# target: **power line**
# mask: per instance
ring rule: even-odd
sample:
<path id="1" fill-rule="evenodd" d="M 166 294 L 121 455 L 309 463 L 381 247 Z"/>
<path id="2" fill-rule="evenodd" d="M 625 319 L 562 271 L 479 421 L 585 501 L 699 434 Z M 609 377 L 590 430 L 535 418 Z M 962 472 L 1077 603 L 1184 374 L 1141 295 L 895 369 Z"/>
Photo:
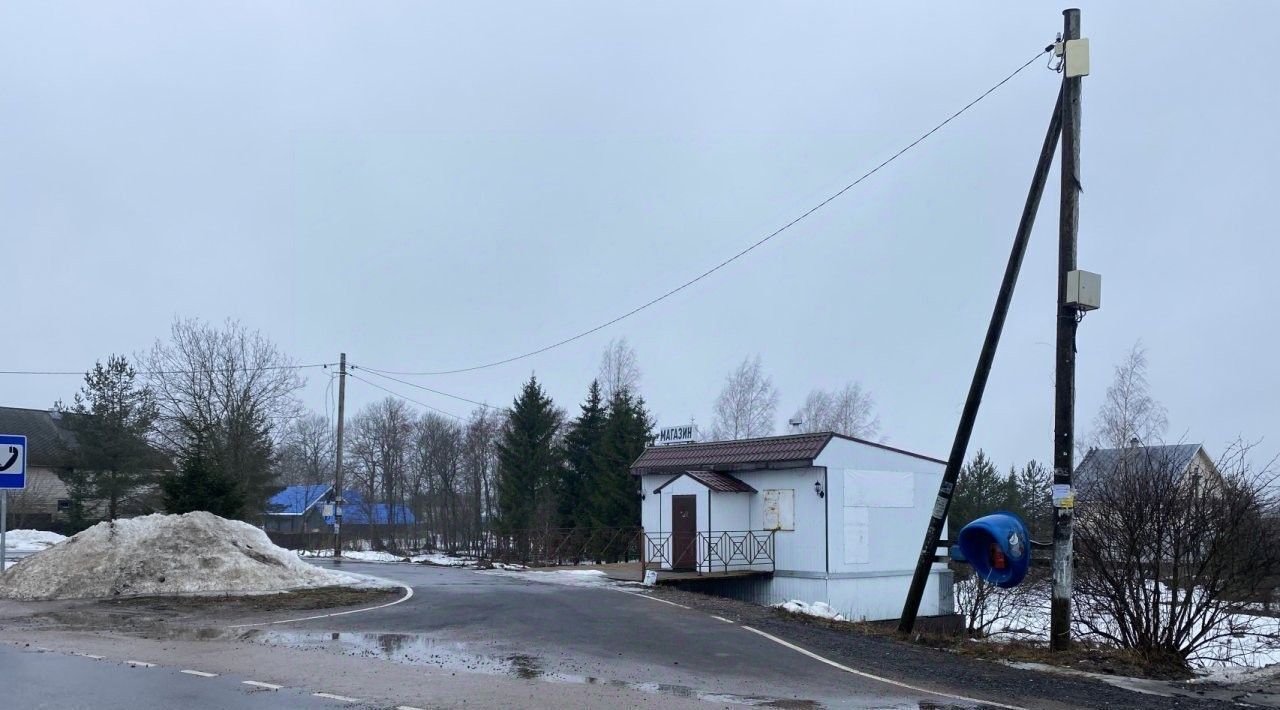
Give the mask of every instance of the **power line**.
<path id="1" fill-rule="evenodd" d="M 406 401 L 416 404 L 430 410 L 446 416 L 451 417 L 459 421 L 464 421 L 464 417 L 437 408 L 412 398 L 403 395 L 349 372 L 347 376 L 365 383 L 382 391 Z"/>
<path id="2" fill-rule="evenodd" d="M 254 372 L 303 369 L 332 366 L 338 363 L 316 363 L 312 364 L 268 366 L 259 367 L 174 370 L 138 371 L 136 375 L 149 376 L 184 374 L 224 374 L 234 372 Z M 46 371 L 24 370 L 0 370 L 0 375 L 39 376 L 84 376 L 88 371 Z"/>
<path id="3" fill-rule="evenodd" d="M 879 164 L 839 190 L 779 228 L 695 277 L 636 307 L 603 323 L 554 343 L 522 354 L 478 365 L 447 370 L 425 371 L 400 371 L 382 370 L 383 374 L 418 376 L 457 374 L 495 367 L 531 357 L 570 343 L 609 327 L 642 311 L 682 291 L 708 277 L 768 242 L 810 216 L 858 185 L 937 132 L 1012 79 L 1052 49 L 1050 45 L 961 108 Z"/>
<path id="4" fill-rule="evenodd" d="M 352 365 L 352 370 L 359 369 L 382 378 L 439 395 L 476 405 L 483 408 L 499 410 L 505 410 L 506 408 L 498 407 L 482 402 L 438 390 L 411 382 L 399 379 L 388 374 L 383 371 L 367 367 Z"/>

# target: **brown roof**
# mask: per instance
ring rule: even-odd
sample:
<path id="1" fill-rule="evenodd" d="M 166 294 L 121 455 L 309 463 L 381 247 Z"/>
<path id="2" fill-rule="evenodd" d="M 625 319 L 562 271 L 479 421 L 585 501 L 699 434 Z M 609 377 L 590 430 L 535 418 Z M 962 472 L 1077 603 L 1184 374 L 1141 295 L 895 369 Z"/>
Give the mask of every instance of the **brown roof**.
<path id="1" fill-rule="evenodd" d="M 717 492 L 737 492 L 756 493 L 756 489 L 737 478 L 726 473 L 707 471 L 685 471 L 659 486 L 654 492 L 658 492 L 678 479 L 682 476 L 687 475 L 702 484 L 710 490 Z"/>
<path id="2" fill-rule="evenodd" d="M 784 468 L 809 466 L 833 438 L 840 438 L 938 463 L 947 463 L 941 460 L 869 441 L 827 432 L 813 433 L 679 445 L 648 446 L 630 468 L 633 475 L 656 473 L 679 473 L 696 469 L 715 470 L 768 467 Z"/>
<path id="3" fill-rule="evenodd" d="M 832 435 L 828 432 L 796 435 L 678 445 L 648 447 L 632 465 L 632 474 L 685 471 L 693 469 L 707 469 L 755 464 L 770 464 L 791 463 L 797 466 L 807 466 L 825 447 Z"/>

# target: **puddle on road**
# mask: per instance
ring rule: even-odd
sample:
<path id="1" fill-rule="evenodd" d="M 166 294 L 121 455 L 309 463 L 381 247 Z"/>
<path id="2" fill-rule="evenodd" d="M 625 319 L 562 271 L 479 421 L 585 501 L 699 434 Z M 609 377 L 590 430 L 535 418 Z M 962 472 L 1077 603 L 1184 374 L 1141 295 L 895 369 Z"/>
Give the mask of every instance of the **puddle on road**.
<path id="1" fill-rule="evenodd" d="M 547 670 L 539 657 L 523 654 L 492 655 L 476 652 L 468 643 L 440 640 L 417 634 L 289 631 L 266 629 L 239 631 L 224 629 L 169 629 L 159 635 L 173 639 L 240 641 L 303 650 L 324 650 L 352 656 L 383 659 L 405 664 L 432 667 L 450 671 L 481 673 L 557 683 L 599 685 L 714 703 L 789 710 L 817 710 L 827 707 L 817 700 L 712 692 L 669 683 L 625 681 Z M 860 708 L 886 710 L 947 710 L 976 707 L 969 704 L 936 703 L 928 701 L 890 704 L 858 703 L 857 698 L 847 698 L 847 703 Z"/>
<path id="2" fill-rule="evenodd" d="M 817 701 L 702 691 L 686 686 L 662 683 L 622 681 L 546 670 L 538 657 L 524 654 L 490 655 L 475 652 L 465 643 L 439 640 L 415 634 L 340 632 L 304 632 L 255 629 L 241 632 L 219 629 L 171 630 L 163 636 L 174 639 L 239 641 L 304 650 L 328 650 L 359 657 L 380 658 L 406 664 L 432 667 L 453 671 L 482 673 L 558 683 L 599 685 L 725 704 L 792 710 L 815 710 L 825 707 Z"/>

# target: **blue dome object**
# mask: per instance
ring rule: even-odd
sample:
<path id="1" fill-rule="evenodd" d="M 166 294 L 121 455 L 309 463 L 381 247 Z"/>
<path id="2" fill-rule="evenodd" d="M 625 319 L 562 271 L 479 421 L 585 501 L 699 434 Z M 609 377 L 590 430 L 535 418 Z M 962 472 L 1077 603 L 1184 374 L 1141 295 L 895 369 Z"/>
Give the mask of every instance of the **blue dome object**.
<path id="1" fill-rule="evenodd" d="M 1014 587 L 1023 581 L 1030 566 L 1030 536 L 1025 522 L 1016 514 L 1002 511 L 987 515 L 971 522 L 961 530 L 957 539 L 957 546 L 965 561 L 969 562 L 979 576 L 1001 588 Z"/>

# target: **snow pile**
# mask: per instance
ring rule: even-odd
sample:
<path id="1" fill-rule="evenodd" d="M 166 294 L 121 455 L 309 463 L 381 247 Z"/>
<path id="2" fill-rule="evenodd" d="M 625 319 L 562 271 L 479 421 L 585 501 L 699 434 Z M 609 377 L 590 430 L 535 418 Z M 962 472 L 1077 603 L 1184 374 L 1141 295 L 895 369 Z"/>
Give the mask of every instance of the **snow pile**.
<path id="1" fill-rule="evenodd" d="M 825 602 L 818 602 L 808 603 L 796 600 L 791 600 L 786 602 L 772 605 L 788 612 L 837 621 L 847 621 L 846 617 L 836 611 Z"/>
<path id="2" fill-rule="evenodd" d="M 257 594 L 331 586 L 385 587 L 380 580 L 321 569 L 302 561 L 296 554 L 275 546 L 263 531 L 244 522 L 227 520 L 204 511 L 179 515 L 153 515 L 101 523 L 43 551 L 20 560 L 0 577 L 0 597 L 30 600 L 100 598 L 157 595 L 212 594 Z"/>
<path id="3" fill-rule="evenodd" d="M 37 552 L 48 548 L 66 539 L 67 537 L 54 532 L 25 529 L 7 531 L 5 538 L 6 542 L 6 550 L 10 552 Z"/>
<path id="4" fill-rule="evenodd" d="M 453 567 L 469 567 L 473 568 L 477 566 L 478 562 L 475 558 L 462 558 L 440 553 L 424 553 L 422 554 L 414 555 L 409 558 L 411 562 L 436 566 Z"/>

